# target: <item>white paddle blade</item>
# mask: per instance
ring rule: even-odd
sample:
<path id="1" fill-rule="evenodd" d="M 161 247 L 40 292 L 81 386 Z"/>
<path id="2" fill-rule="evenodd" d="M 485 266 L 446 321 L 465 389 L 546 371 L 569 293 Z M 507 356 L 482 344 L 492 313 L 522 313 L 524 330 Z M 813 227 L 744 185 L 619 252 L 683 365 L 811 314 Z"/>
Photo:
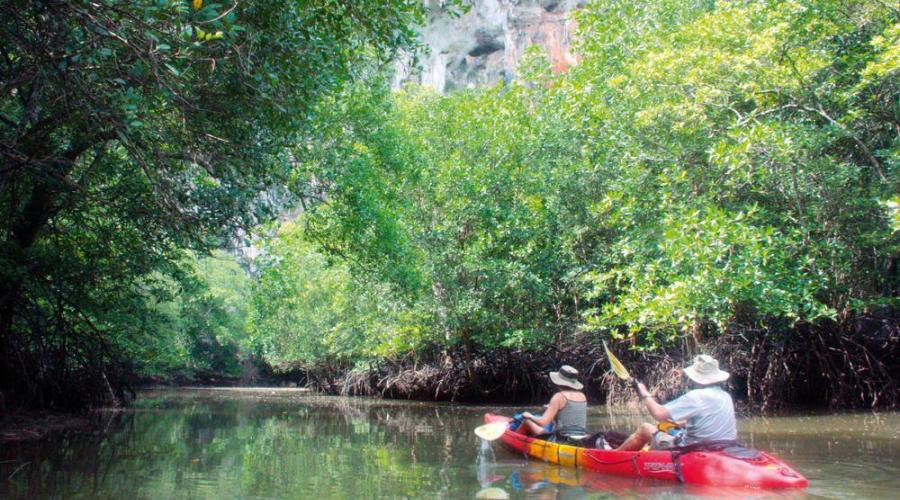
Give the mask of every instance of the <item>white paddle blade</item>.
<path id="1" fill-rule="evenodd" d="M 497 487 L 489 487 L 484 489 L 483 489 L 476 493 L 475 498 L 478 499 L 503 500 L 509 499 L 510 495 L 506 491 L 501 488 Z"/>
<path id="2" fill-rule="evenodd" d="M 489 441 L 493 441 L 499 438 L 504 434 L 508 427 L 508 422 L 504 421 L 497 422 L 494 422 L 477 427 L 474 431 L 479 438 Z"/>

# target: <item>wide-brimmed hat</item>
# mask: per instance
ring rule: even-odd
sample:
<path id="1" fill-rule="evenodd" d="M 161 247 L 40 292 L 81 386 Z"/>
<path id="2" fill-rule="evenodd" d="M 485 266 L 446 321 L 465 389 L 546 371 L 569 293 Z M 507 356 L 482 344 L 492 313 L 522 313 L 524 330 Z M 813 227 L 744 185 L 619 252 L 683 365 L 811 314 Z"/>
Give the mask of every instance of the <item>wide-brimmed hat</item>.
<path id="1" fill-rule="evenodd" d="M 569 387 L 575 390 L 579 390 L 583 388 L 583 386 L 577 379 L 578 375 L 578 371 L 569 365 L 564 365 L 560 367 L 559 371 L 551 371 L 549 374 L 550 378 L 555 385 Z"/>
<path id="2" fill-rule="evenodd" d="M 708 385 L 722 382 L 728 379 L 730 374 L 719 369 L 718 361 L 713 357 L 706 355 L 698 355 L 693 359 L 693 364 L 687 367 L 683 370 L 688 377 L 695 382 L 702 385 Z"/>

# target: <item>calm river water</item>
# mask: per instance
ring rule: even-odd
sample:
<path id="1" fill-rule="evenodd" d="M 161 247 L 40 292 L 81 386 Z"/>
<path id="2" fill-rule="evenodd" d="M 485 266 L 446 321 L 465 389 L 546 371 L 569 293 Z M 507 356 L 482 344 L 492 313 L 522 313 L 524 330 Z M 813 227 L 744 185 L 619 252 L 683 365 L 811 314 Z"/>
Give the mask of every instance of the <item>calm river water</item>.
<path id="1" fill-rule="evenodd" d="M 493 450 L 483 449 L 471 430 L 481 423 L 484 411 L 514 412 L 512 408 L 416 403 L 318 396 L 296 390 L 270 389 L 168 389 L 142 392 L 134 410 L 106 414 L 98 433 L 38 443 L 3 445 L 0 449 L 0 498 L 14 498 L 475 498 L 479 491 L 505 492 L 512 498 L 708 498 L 710 491 L 695 492 L 678 484 L 620 478 L 528 461 L 495 445 Z M 739 426 L 742 440 L 755 447 L 776 453 L 811 479 L 806 492 L 762 492 L 753 490 L 720 492 L 723 497 L 774 498 L 900 498 L 900 413 L 852 414 L 741 419 Z M 609 418 L 602 407 L 592 408 L 589 423 L 593 428 L 631 428 L 641 416 Z"/>

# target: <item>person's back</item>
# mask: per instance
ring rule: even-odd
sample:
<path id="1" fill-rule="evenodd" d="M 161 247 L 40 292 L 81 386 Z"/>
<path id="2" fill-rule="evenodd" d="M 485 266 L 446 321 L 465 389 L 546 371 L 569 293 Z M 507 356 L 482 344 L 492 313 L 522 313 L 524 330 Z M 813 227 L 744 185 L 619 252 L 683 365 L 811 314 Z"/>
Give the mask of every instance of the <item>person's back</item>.
<path id="1" fill-rule="evenodd" d="M 518 432 L 535 436 L 540 436 L 554 433 L 560 436 L 566 437 L 586 434 L 587 406 L 586 395 L 580 390 L 584 387 L 577 379 L 578 371 L 571 366 L 563 365 L 558 372 L 549 372 L 550 379 L 561 390 L 554 394 L 542 415 L 534 415 L 529 412 L 521 413 L 524 420 L 521 425 L 517 427 Z"/>
<path id="2" fill-rule="evenodd" d="M 707 355 L 697 355 L 692 365 L 681 370 L 697 388 L 691 390 L 682 396 L 664 405 L 658 404 L 644 385 L 635 380 L 635 387 L 650 413 L 657 422 L 673 421 L 686 423 L 685 436 L 679 444 L 685 446 L 701 442 L 718 441 L 735 441 L 737 437 L 733 402 L 729 394 L 718 385 L 728 379 L 729 373 L 719 369 L 718 361 Z M 651 441 L 659 429 L 657 424 L 644 423 L 615 450 L 620 451 L 637 451 Z"/>
<path id="3" fill-rule="evenodd" d="M 733 401 L 729 394 L 717 385 L 713 385 L 692 390 L 675 400 L 663 405 L 668 411 L 671 419 L 677 422 L 686 421 L 685 436 L 682 441 L 681 445 L 688 445 L 703 441 L 731 441 L 737 439 L 736 424 Z"/>
<path id="4" fill-rule="evenodd" d="M 563 391 L 560 393 L 566 399 L 563 407 L 559 410 L 556 416 L 556 423 L 555 432 L 560 436 L 567 437 L 587 434 L 586 426 L 587 420 L 587 403 L 585 395 L 581 392 L 571 391 Z"/>

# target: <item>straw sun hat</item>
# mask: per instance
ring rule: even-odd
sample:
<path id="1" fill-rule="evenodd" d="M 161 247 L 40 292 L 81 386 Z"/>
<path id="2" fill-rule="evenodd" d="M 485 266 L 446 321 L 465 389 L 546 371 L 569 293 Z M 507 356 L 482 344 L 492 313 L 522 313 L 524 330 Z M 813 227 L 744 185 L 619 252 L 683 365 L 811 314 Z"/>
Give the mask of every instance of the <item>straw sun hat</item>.
<path id="1" fill-rule="evenodd" d="M 564 365 L 560 367 L 559 371 L 551 371 L 549 374 L 551 381 L 558 386 L 567 387 L 577 390 L 581 390 L 583 386 L 577 379 L 578 375 L 578 371 L 574 368 L 568 365 Z"/>
<path id="2" fill-rule="evenodd" d="M 688 377 L 695 382 L 702 385 L 708 385 L 723 382 L 729 378 L 729 373 L 719 369 L 718 361 L 713 357 L 706 355 L 698 355 L 693 359 L 693 364 L 687 367 L 683 370 Z"/>

